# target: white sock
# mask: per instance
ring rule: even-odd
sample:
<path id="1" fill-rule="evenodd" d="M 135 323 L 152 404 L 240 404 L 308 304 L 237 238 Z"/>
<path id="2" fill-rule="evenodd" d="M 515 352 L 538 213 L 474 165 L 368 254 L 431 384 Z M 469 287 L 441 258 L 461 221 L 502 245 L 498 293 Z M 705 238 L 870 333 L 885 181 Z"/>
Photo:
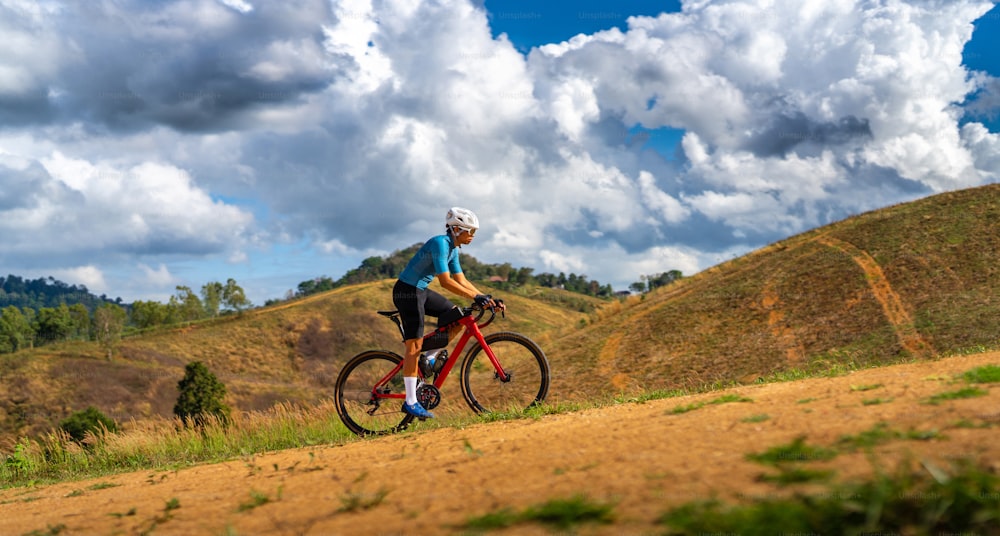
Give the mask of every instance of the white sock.
<path id="1" fill-rule="evenodd" d="M 417 403 L 416 389 L 417 387 L 418 378 L 414 377 L 404 376 L 404 384 L 406 396 L 406 403 L 412 405 Z"/>

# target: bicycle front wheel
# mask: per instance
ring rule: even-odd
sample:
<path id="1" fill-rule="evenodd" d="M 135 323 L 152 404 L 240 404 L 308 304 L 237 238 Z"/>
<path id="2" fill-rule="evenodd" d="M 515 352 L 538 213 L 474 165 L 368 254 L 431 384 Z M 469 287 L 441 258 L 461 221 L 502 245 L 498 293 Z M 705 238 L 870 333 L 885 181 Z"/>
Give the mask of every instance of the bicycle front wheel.
<path id="1" fill-rule="evenodd" d="M 522 335 L 510 332 L 499 332 L 486 335 L 485 340 L 494 354 L 508 378 L 504 380 L 495 368 L 484 350 L 479 344 L 475 344 L 468 352 L 462 365 L 462 389 L 464 398 L 471 408 L 478 413 L 514 411 L 521 411 L 542 402 L 547 394 L 549 386 L 549 364 L 542 350 L 530 339 Z"/>
<path id="2" fill-rule="evenodd" d="M 405 393 L 401 363 L 403 358 L 395 353 L 377 350 L 371 350 L 357 355 L 346 364 L 338 376 L 335 387 L 335 403 L 338 414 L 348 429 L 361 436 L 388 434 L 404 430 L 414 418 L 400 411 Z"/>

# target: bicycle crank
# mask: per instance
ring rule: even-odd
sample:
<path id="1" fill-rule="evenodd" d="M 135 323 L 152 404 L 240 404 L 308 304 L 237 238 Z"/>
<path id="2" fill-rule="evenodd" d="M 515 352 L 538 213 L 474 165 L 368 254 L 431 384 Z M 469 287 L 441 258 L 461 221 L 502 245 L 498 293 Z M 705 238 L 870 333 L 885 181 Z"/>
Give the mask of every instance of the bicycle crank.
<path id="1" fill-rule="evenodd" d="M 419 386 L 416 391 L 417 399 L 421 406 L 428 410 L 436 408 L 439 404 L 441 400 L 441 394 L 438 388 L 431 384 L 426 384 L 426 383 Z"/>

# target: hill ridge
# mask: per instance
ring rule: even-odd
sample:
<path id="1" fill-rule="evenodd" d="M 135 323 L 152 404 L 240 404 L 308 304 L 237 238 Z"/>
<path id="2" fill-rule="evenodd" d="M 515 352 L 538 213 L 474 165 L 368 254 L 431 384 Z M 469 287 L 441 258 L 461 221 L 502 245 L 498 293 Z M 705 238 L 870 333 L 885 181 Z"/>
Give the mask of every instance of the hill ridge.
<path id="1" fill-rule="evenodd" d="M 796 368 L 820 369 L 839 362 L 851 366 L 927 358 L 978 347 L 997 347 L 999 330 L 1000 274 L 995 261 L 1000 255 L 1000 241 L 995 222 L 1000 220 L 1000 184 L 945 193 L 859 215 L 793 236 L 650 292 L 619 307 L 608 306 L 591 325 L 559 341 L 555 351 L 573 354 L 574 384 L 564 383 L 562 389 L 606 394 L 667 388 L 688 388 L 720 382 L 750 382 L 769 374 Z M 975 325 L 963 327 L 963 316 L 972 311 Z M 588 372 L 600 378 L 577 388 Z"/>

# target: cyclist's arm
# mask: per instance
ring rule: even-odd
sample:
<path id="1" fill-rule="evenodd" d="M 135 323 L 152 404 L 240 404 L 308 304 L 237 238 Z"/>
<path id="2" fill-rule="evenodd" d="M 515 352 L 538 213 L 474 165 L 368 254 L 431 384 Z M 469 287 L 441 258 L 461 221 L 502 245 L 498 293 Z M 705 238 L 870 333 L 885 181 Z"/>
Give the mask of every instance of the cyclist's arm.
<path id="1" fill-rule="evenodd" d="M 466 298 L 470 300 L 474 299 L 476 295 L 481 294 L 465 277 L 463 273 L 459 272 L 454 274 L 450 272 L 442 272 L 436 276 L 438 282 L 443 288 L 453 293 Z"/>
<path id="2" fill-rule="evenodd" d="M 474 293 L 473 296 L 480 294 L 484 294 L 480 290 L 475 287 L 465 276 L 463 272 L 453 273 L 452 277 L 457 283 L 470 290 Z"/>
<path id="3" fill-rule="evenodd" d="M 478 295 L 485 294 L 478 289 L 466 278 L 462 272 L 451 273 L 445 272 L 437 275 L 437 278 L 442 287 L 454 293 L 472 300 Z M 501 310 L 505 310 L 505 306 L 500 302 L 496 302 L 491 299 L 488 305 L 491 307 L 495 307 Z"/>

